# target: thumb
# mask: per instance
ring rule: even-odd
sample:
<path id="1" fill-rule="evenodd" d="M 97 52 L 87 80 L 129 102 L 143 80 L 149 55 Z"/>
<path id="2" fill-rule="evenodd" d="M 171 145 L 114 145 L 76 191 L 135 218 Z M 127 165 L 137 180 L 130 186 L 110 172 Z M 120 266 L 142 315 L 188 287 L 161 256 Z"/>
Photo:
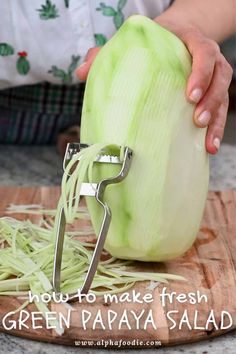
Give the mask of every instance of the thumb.
<path id="1" fill-rule="evenodd" d="M 85 60 L 85 62 L 80 65 L 76 70 L 76 74 L 79 78 L 80 80 L 84 81 L 86 80 L 91 66 L 95 58 L 99 51 L 100 51 L 101 47 L 95 47 L 88 50 Z"/>

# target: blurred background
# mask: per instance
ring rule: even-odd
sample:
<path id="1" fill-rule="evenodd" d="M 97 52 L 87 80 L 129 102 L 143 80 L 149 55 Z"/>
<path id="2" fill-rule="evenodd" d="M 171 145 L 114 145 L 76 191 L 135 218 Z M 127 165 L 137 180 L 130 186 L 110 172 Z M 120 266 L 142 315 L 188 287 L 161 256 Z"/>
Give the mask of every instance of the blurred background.
<path id="1" fill-rule="evenodd" d="M 236 34 L 222 44 L 221 49 L 223 53 L 234 69 L 234 74 L 232 82 L 230 88 L 230 102 L 229 113 L 224 136 L 223 143 L 234 144 L 236 144 Z M 235 158 L 236 160 L 236 155 Z"/>
<path id="2" fill-rule="evenodd" d="M 209 190 L 215 190 L 236 189 L 236 34 L 221 45 L 221 49 L 224 55 L 232 66 L 234 70 L 233 79 L 230 86 L 229 92 L 230 98 L 230 102 L 228 116 L 225 131 L 224 137 L 219 152 L 214 156 L 210 156 L 210 181 Z"/>

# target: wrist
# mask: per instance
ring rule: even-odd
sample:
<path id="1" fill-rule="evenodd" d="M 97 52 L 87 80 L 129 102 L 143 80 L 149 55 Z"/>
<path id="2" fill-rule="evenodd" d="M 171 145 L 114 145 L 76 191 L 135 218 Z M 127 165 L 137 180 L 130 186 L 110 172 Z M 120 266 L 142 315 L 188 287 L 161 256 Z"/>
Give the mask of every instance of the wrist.
<path id="1" fill-rule="evenodd" d="M 190 34 L 200 35 L 202 32 L 198 25 L 193 22 L 187 21 L 185 18 L 184 20 L 180 18 L 176 17 L 175 20 L 169 18 L 169 16 L 164 13 L 164 14 L 159 16 L 154 19 L 155 22 L 167 30 L 171 32 L 181 39 L 181 40 L 185 42 Z"/>
<path id="2" fill-rule="evenodd" d="M 219 43 L 235 32 L 236 27 L 235 16 L 235 0 L 230 1 L 220 0 L 206 0 L 208 1 L 200 0 L 175 0 L 171 6 L 159 16 L 154 19 L 154 21 L 175 34 L 180 37 L 185 36 L 190 31 L 197 31 L 204 36 Z"/>

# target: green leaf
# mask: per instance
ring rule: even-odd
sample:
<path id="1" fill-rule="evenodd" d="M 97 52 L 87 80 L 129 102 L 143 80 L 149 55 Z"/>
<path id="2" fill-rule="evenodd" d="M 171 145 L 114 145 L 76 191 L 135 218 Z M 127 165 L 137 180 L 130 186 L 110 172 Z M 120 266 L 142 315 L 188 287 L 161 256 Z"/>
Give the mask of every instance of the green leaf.
<path id="1" fill-rule="evenodd" d="M 64 0 L 65 4 L 65 7 L 68 8 L 69 8 L 69 1 L 71 0 Z"/>
<path id="2" fill-rule="evenodd" d="M 0 43 L 0 56 L 9 56 L 14 54 L 14 49 L 10 44 L 6 43 Z"/>
<path id="3" fill-rule="evenodd" d="M 73 73 L 77 67 L 80 59 L 80 58 L 79 54 L 78 56 L 72 55 L 71 59 L 72 59 L 71 63 L 68 68 L 68 74 Z"/>
<path id="4" fill-rule="evenodd" d="M 51 4 L 53 3 L 49 0 L 46 0 L 46 4 L 41 6 L 41 8 L 36 10 L 40 13 L 40 19 L 45 20 L 54 19 L 58 17 L 59 17 L 59 12 L 55 4 Z"/>
<path id="5" fill-rule="evenodd" d="M 115 9 L 110 6 L 106 6 L 104 3 L 100 3 L 100 8 L 97 8 L 97 11 L 102 11 L 102 14 L 105 16 L 111 16 L 111 17 L 116 15 L 116 13 Z"/>
<path id="6" fill-rule="evenodd" d="M 70 64 L 68 67 L 67 72 L 62 69 L 61 69 L 56 66 L 52 66 L 50 70 L 48 72 L 54 76 L 55 77 L 60 78 L 63 84 L 71 84 L 73 81 L 73 73 L 78 65 L 79 59 L 80 61 L 80 56 L 72 55 Z"/>
<path id="7" fill-rule="evenodd" d="M 121 11 L 123 9 L 127 2 L 127 0 L 119 0 L 117 7 L 118 10 Z"/>
<path id="8" fill-rule="evenodd" d="M 107 42 L 107 38 L 102 34 L 95 34 L 94 36 L 95 38 L 96 46 L 102 46 Z"/>
<path id="9" fill-rule="evenodd" d="M 118 11 L 114 17 L 114 23 L 117 30 L 120 28 L 124 21 L 124 16 L 122 12 L 120 11 Z"/>
<path id="10" fill-rule="evenodd" d="M 73 78 L 71 74 L 72 73 L 69 73 L 65 74 L 65 75 L 62 81 L 63 84 L 68 85 L 72 84 Z"/>
<path id="11" fill-rule="evenodd" d="M 102 11 L 103 15 L 106 16 L 115 16 L 116 12 L 112 7 L 108 6 L 107 6 L 103 8 Z"/>
<path id="12" fill-rule="evenodd" d="M 55 77 L 61 78 L 63 80 L 66 74 L 64 71 L 65 70 L 60 69 L 56 66 L 52 66 L 50 70 L 47 72 L 50 73 Z"/>
<path id="13" fill-rule="evenodd" d="M 28 60 L 24 57 L 19 57 L 17 60 L 16 66 L 17 70 L 20 75 L 27 75 L 30 69 L 30 64 Z"/>

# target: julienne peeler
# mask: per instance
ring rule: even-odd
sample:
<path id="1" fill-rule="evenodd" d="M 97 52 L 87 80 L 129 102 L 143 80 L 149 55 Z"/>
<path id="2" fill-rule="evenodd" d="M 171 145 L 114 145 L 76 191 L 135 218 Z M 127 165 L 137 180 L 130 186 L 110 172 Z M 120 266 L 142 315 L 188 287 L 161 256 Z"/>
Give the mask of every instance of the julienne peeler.
<path id="1" fill-rule="evenodd" d="M 108 232 L 112 216 L 110 208 L 103 199 L 105 190 L 108 185 L 121 182 L 127 175 L 130 168 L 133 155 L 133 151 L 129 147 L 125 147 L 123 157 L 122 161 L 118 155 L 107 155 L 102 153 L 96 157 L 94 162 L 98 163 L 117 164 L 121 165 L 120 172 L 114 177 L 101 180 L 99 183 L 89 183 L 85 182 L 81 184 L 80 196 L 86 196 L 95 197 L 100 206 L 103 208 L 103 218 L 92 258 L 82 286 L 79 290 L 80 294 L 87 294 L 91 286 L 100 258 Z M 53 272 L 53 288 L 56 295 L 61 294 L 60 285 L 61 268 L 66 221 L 63 207 L 61 207 L 58 225 L 56 232 L 56 237 Z M 74 155 L 78 153 L 83 149 L 90 146 L 86 144 L 76 143 L 68 143 L 63 162 L 63 169 L 64 171 L 68 163 Z M 76 301 L 77 296 L 76 294 L 69 297 L 69 301 Z"/>

